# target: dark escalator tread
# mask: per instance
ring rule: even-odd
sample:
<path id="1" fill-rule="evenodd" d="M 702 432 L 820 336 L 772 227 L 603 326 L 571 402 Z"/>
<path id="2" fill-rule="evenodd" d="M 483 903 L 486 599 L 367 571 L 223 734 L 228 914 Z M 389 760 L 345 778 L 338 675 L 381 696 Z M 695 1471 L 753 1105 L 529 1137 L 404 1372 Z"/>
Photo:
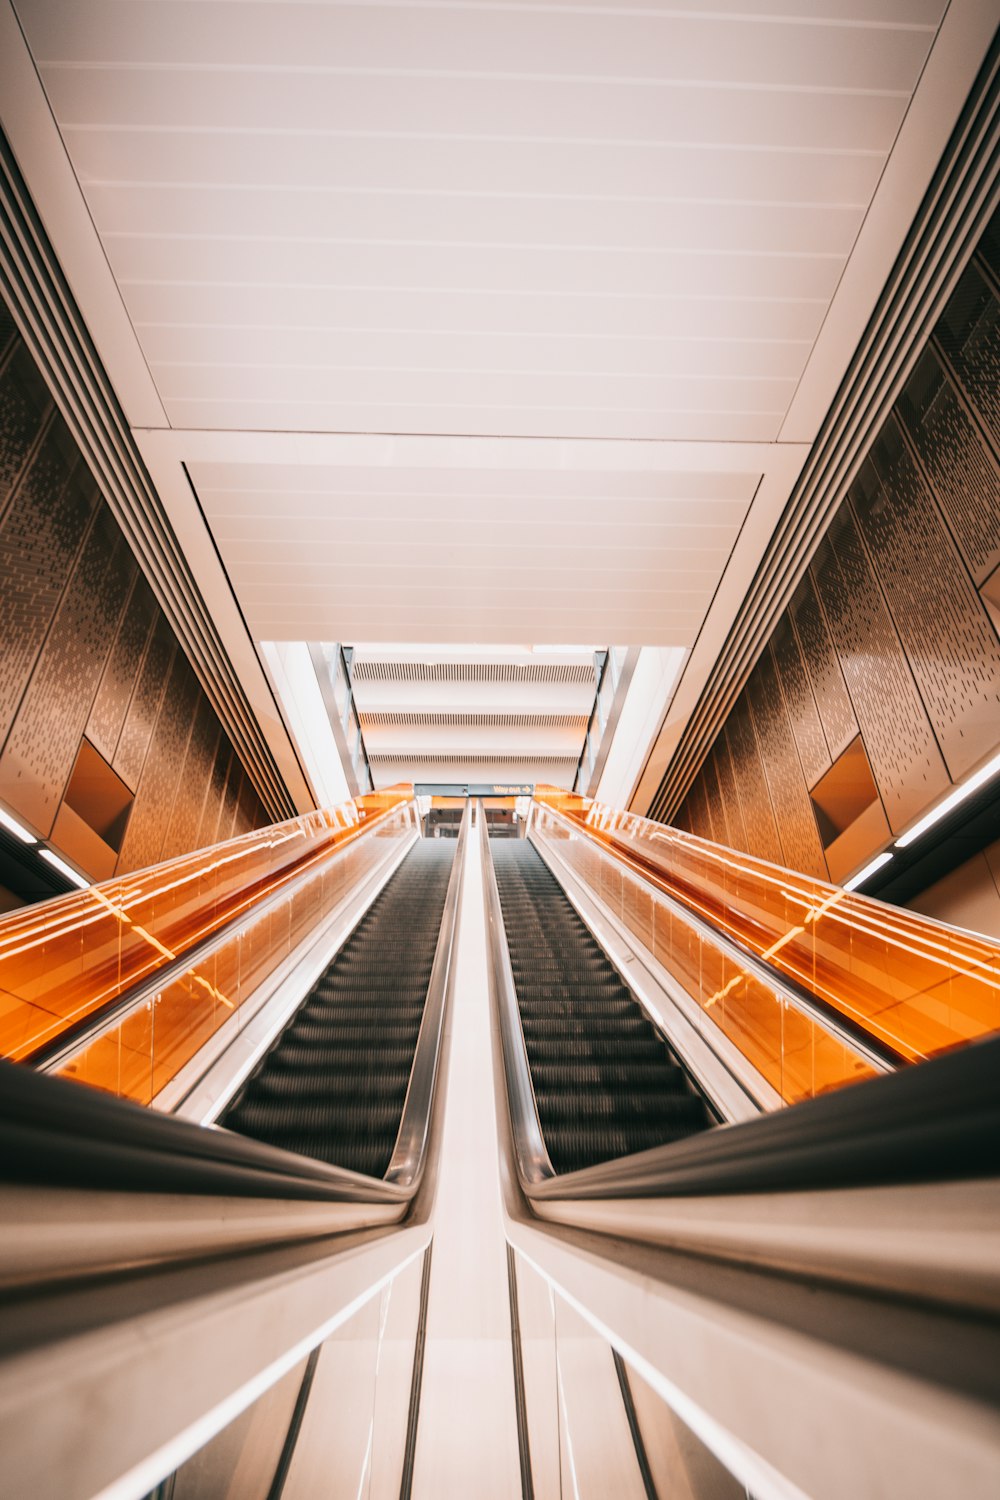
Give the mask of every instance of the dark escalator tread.
<path id="1" fill-rule="evenodd" d="M 389 1164 L 402 1113 L 432 967 L 455 848 L 453 841 L 420 841 L 406 857 L 221 1117 L 220 1124 L 273 1145 L 371 1176 L 382 1177 Z"/>
<path id="2" fill-rule="evenodd" d="M 525 1042 L 542 1132 L 555 1171 L 562 1173 L 686 1138 L 714 1123 L 704 1100 L 584 924 L 534 847 L 526 840 L 491 843 Z"/>

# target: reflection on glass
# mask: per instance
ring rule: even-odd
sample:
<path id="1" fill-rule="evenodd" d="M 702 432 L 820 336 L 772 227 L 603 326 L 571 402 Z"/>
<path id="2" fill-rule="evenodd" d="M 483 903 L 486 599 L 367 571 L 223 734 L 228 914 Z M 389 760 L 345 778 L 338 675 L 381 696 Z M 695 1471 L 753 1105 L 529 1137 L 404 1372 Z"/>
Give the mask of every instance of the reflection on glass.
<path id="1" fill-rule="evenodd" d="M 307 1360 L 303 1360 L 232 1421 L 147 1496 L 145 1500 L 268 1500 L 306 1373 Z"/>
<path id="2" fill-rule="evenodd" d="M 657 1495 L 672 1500 L 753 1500 L 749 1490 L 727 1470 L 716 1456 L 667 1404 L 654 1389 L 629 1366 L 621 1365 L 625 1395 L 631 1402 L 649 1472 Z"/>
<path id="3" fill-rule="evenodd" d="M 396 788 L 298 818 L 71 895 L 15 912 L 0 920 L 0 1055 L 30 1061 L 112 1005 L 118 997 L 240 917 L 247 919 L 223 949 L 195 963 L 181 979 L 173 979 L 139 1017 L 129 1017 L 114 1038 L 101 1037 L 76 1074 L 132 1097 L 148 1097 L 154 1049 L 160 1073 L 188 1055 L 233 1012 L 289 947 L 385 851 L 381 839 L 404 837 L 412 823 L 412 788 Z M 266 916 L 254 917 L 256 907 L 290 887 L 286 901 Z"/>
<path id="4" fill-rule="evenodd" d="M 342 1323 L 308 1359 L 302 1361 L 152 1491 L 145 1500 L 265 1500 L 278 1492 L 284 1500 L 397 1500 L 401 1489 L 420 1298 L 422 1260 L 418 1256 Z"/>
<path id="5" fill-rule="evenodd" d="M 630 875 L 641 878 L 746 947 L 905 1060 L 922 1060 L 1000 1028 L 1000 945 L 703 840 L 695 836 L 551 787 L 535 791 L 543 826 L 577 870 L 627 922 L 640 897 L 627 908 L 624 893 Z M 660 907 L 653 898 L 655 955 L 670 968 L 674 963 L 698 986 L 700 1003 L 727 1029 L 738 1023 L 750 1037 L 760 1035 L 764 1004 L 743 975 L 729 971 Z M 788 1061 L 799 1078 L 815 1067 L 830 1086 L 839 1081 L 831 1041 L 803 1030 L 800 1019 L 786 1018 Z M 577 838 L 549 810 L 568 819 Z M 771 1051 L 776 1021 L 767 1022 Z M 676 945 L 680 957 L 667 962 Z"/>

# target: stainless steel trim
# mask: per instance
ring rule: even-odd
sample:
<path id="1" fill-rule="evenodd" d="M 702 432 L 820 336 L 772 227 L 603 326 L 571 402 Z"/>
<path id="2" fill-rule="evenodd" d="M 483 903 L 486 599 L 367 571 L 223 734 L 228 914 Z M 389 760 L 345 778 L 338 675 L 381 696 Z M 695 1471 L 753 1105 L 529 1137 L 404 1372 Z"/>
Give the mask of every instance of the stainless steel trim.
<path id="1" fill-rule="evenodd" d="M 499 895 L 489 844 L 487 824 L 480 802 L 478 821 L 482 857 L 484 905 L 488 945 L 490 991 L 501 1037 L 506 1088 L 518 1174 L 525 1189 L 538 1186 L 556 1176 L 542 1135 L 528 1062 Z"/>
<path id="2" fill-rule="evenodd" d="M 269 896 L 229 920 L 220 928 L 189 948 L 123 994 L 107 1009 L 98 1014 L 91 1025 L 74 1034 L 70 1040 L 51 1051 L 43 1050 L 40 1060 L 29 1057 L 25 1062 L 43 1074 L 58 1071 L 77 1053 L 114 1026 L 124 1015 L 153 999 L 165 987 L 188 971 L 192 965 L 208 956 L 226 941 L 244 924 L 268 912 L 308 879 L 315 876 L 318 865 L 310 865 Z M 370 832 L 400 808 L 394 806 L 359 828 L 357 837 L 337 846 L 328 857 L 333 858 L 355 844 L 362 835 Z M 406 807 L 415 813 L 415 802 L 411 801 Z"/>
<path id="3" fill-rule="evenodd" d="M 463 875 L 471 818 L 471 802 L 467 802 L 459 832 L 423 1014 L 395 1146 L 385 1177 L 386 1182 L 415 1190 L 423 1170 L 429 1124 L 439 1068 L 444 1021 L 448 1000 L 453 989 L 458 918 L 460 908 Z"/>
<path id="4" fill-rule="evenodd" d="M 680 919 L 686 922 L 704 939 L 715 944 L 722 952 L 745 968 L 757 979 L 775 992 L 778 997 L 815 1022 L 830 1034 L 865 1060 L 877 1073 L 892 1072 L 905 1060 L 888 1047 L 883 1048 L 873 1040 L 858 1036 L 848 1024 L 838 1022 L 814 996 L 755 954 L 737 939 L 720 931 L 681 902 L 647 879 L 624 858 L 597 840 L 592 840 L 596 847 L 609 858 L 618 860 L 628 867 L 630 875 Z M 554 818 L 575 836 L 589 837 L 579 826 L 548 805 L 540 809 Z"/>

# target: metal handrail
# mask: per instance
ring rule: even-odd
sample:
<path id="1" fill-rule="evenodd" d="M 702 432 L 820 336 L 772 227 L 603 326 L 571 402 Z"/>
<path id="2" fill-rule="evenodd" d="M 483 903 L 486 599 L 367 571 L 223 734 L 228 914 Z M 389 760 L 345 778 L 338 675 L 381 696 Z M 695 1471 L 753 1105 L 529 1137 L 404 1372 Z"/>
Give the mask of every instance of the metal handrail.
<path id="1" fill-rule="evenodd" d="M 591 842 L 607 857 L 621 864 L 674 915 L 689 925 L 699 936 L 708 941 L 773 991 L 780 998 L 813 1021 L 862 1058 L 878 1073 L 886 1073 L 908 1064 L 908 1059 L 889 1045 L 872 1036 L 851 1020 L 755 953 L 738 939 L 722 931 L 655 882 L 624 852 L 612 848 L 592 837 Z M 587 831 L 551 806 L 544 804 L 545 814 L 557 820 L 574 836 L 589 837 Z"/>
<path id="2" fill-rule="evenodd" d="M 488 966 L 491 995 L 500 1030 L 506 1087 L 518 1174 L 526 1191 L 557 1177 L 542 1135 L 521 1022 L 503 916 L 489 842 L 486 821 L 480 801 L 478 818 L 482 861 L 484 908 L 490 962 Z"/>
<path id="3" fill-rule="evenodd" d="M 913 1067 L 903 1068 L 738 1124 L 720 1126 L 693 1137 L 556 1176 L 542 1140 L 488 844 L 484 843 L 484 898 L 490 930 L 490 987 L 499 1027 L 510 1136 L 501 1135 L 501 1151 L 511 1155 L 523 1195 L 534 1202 L 739 1195 L 987 1178 L 1000 1173 L 1000 1095 L 996 1087 L 1000 1035 Z"/>
<path id="4" fill-rule="evenodd" d="M 289 1152 L 223 1129 L 210 1129 L 167 1116 L 64 1079 L 40 1076 L 39 1071 L 0 1061 L 0 1139 L 9 1168 L 0 1175 L 18 1181 L 98 1186 L 107 1189 L 186 1192 L 392 1205 L 405 1209 L 416 1197 L 425 1174 L 447 1006 L 454 982 L 456 938 L 469 819 L 467 811 L 455 856 L 419 1035 L 395 1148 L 386 1177 L 379 1179 Z"/>
<path id="5" fill-rule="evenodd" d="M 471 815 L 471 802 L 467 802 L 460 828 L 415 1052 L 396 1141 L 384 1181 L 416 1190 L 423 1170 L 429 1125 L 440 1064 L 442 1037 L 447 1004 L 454 983 L 456 936 Z"/>
<path id="6" fill-rule="evenodd" d="M 229 918 L 226 922 L 116 997 L 108 1007 L 84 1017 L 77 1025 L 67 1028 L 55 1039 L 24 1058 L 22 1062 L 43 1072 L 55 1072 L 84 1045 L 111 1029 L 129 1012 L 154 999 L 162 989 L 181 977 L 196 963 L 211 955 L 248 922 L 266 914 L 316 875 L 321 859 L 332 859 L 372 831 L 386 818 L 410 802 L 388 808 L 350 834 L 265 897 Z"/>

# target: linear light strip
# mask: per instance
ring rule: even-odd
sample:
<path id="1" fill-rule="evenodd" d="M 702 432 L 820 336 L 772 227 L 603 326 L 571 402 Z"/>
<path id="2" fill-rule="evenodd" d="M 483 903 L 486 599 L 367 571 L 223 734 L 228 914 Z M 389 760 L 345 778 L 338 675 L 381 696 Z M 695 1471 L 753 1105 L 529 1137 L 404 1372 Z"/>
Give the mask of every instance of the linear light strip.
<path id="1" fill-rule="evenodd" d="M 46 861 L 80 889 L 89 889 L 91 882 L 70 866 L 51 850 L 43 847 L 39 852 L 41 858 Z"/>
<path id="2" fill-rule="evenodd" d="M 1000 754 L 997 754 L 978 771 L 967 780 L 958 786 L 910 829 L 896 840 L 896 848 L 903 848 L 907 847 L 985 784 L 1000 772 Z"/>
<path id="3" fill-rule="evenodd" d="M 7 830 L 22 842 L 28 845 L 35 845 L 38 841 L 35 836 L 25 828 L 21 824 L 2 808 L 0 808 L 0 825 Z"/>
<path id="4" fill-rule="evenodd" d="M 873 874 L 891 860 L 893 856 L 890 851 L 884 851 L 869 862 L 848 881 L 844 885 L 842 889 L 846 891 L 853 891 L 867 880 Z"/>

